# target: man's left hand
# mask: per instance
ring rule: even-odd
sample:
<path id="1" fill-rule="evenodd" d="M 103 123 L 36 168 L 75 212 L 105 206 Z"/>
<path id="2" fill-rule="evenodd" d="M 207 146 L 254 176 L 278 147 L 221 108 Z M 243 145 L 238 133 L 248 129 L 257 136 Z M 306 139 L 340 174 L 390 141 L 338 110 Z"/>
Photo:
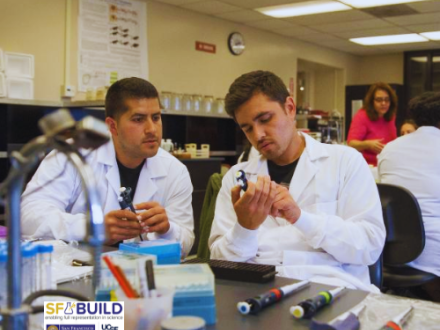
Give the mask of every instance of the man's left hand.
<path id="1" fill-rule="evenodd" d="M 170 227 L 166 211 L 159 203 L 153 201 L 149 202 L 146 202 L 135 205 L 136 210 L 146 210 L 137 214 L 141 217 L 140 224 L 143 229 L 143 233 L 155 232 L 162 235 L 167 233 Z"/>
<path id="2" fill-rule="evenodd" d="M 275 217 L 279 217 L 283 218 L 292 224 L 293 224 L 297 221 L 301 214 L 301 211 L 297 204 L 294 200 L 287 188 L 277 184 L 277 190 L 274 202 L 273 202 L 270 214 Z"/>

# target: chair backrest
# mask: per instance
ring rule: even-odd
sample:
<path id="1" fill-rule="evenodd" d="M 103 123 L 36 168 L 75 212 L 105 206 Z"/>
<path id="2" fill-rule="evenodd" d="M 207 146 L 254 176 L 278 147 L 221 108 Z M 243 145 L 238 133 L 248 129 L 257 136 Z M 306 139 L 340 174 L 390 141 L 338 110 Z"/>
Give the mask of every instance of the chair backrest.
<path id="1" fill-rule="evenodd" d="M 370 278 L 371 283 L 376 286 L 380 289 L 382 289 L 383 281 L 383 258 L 382 253 L 381 255 L 375 263 L 369 266 L 369 270 Z"/>
<path id="2" fill-rule="evenodd" d="M 378 183 L 378 189 L 382 206 L 383 216 L 387 232 L 385 245 L 383 253 L 383 261 L 384 265 L 396 266 L 403 265 L 412 261 L 418 257 L 423 251 L 425 244 L 425 235 L 423 221 L 418 201 L 410 191 L 402 187 L 388 184 Z"/>

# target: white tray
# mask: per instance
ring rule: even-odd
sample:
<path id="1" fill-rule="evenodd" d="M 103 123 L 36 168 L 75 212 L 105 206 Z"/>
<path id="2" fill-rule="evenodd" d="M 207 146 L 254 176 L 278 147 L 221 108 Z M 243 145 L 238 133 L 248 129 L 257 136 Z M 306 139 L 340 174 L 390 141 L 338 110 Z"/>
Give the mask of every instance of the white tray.
<path id="1" fill-rule="evenodd" d="M 7 77 L 30 78 L 34 78 L 34 55 L 8 52 L 4 52 L 5 66 L 5 72 Z"/>

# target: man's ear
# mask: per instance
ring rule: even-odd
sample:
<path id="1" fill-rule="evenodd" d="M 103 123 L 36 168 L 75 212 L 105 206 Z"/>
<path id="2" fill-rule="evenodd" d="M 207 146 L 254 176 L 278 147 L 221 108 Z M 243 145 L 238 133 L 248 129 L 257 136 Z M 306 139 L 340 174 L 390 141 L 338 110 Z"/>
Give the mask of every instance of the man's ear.
<path id="1" fill-rule="evenodd" d="M 285 107 L 286 113 L 289 115 L 291 115 L 296 118 L 296 106 L 293 97 L 290 96 L 286 98 Z"/>
<path id="2" fill-rule="evenodd" d="M 113 136 L 117 136 L 118 135 L 117 126 L 117 122 L 114 118 L 108 117 L 105 118 L 105 123 L 106 123 L 108 127 L 110 132 Z"/>

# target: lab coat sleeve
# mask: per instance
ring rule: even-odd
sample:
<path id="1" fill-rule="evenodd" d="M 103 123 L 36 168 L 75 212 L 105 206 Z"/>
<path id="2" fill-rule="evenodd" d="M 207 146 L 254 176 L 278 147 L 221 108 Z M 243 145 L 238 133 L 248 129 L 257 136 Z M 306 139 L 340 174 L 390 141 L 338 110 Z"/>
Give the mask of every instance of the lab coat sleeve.
<path id="1" fill-rule="evenodd" d="M 348 160 L 342 163 L 346 164 L 339 174 L 339 183 L 340 187 L 336 203 L 321 203 L 308 208 L 301 206 L 301 216 L 294 225 L 297 229 L 301 230 L 309 244 L 316 249 L 323 249 L 341 263 L 364 265 L 370 265 L 376 262 L 383 250 L 386 234 L 378 190 L 370 170 L 360 154 L 352 151 Z M 336 206 L 336 212 L 333 211 Z"/>
<path id="2" fill-rule="evenodd" d="M 76 240 L 83 240 L 86 234 L 86 218 L 85 214 L 69 214 L 72 203 L 79 197 L 81 186 L 81 182 L 78 173 L 63 154 L 52 151 L 42 162 L 32 179 L 28 184 L 25 191 L 22 196 L 21 209 L 22 234 L 36 237 L 62 239 L 67 241 Z"/>
<path id="3" fill-rule="evenodd" d="M 238 223 L 236 215 L 231 199 L 231 190 L 235 183 L 233 175 L 237 170 L 234 166 L 225 176 L 222 182 L 222 186 L 217 198 L 214 219 L 211 230 L 211 234 L 208 243 L 210 247 L 211 254 L 211 258 L 235 261 L 246 261 L 256 256 L 258 249 L 258 230 L 249 230 L 243 227 Z"/>
<path id="4" fill-rule="evenodd" d="M 180 242 L 182 250 L 182 256 L 188 255 L 194 242 L 194 225 L 192 205 L 192 196 L 193 188 L 187 168 L 185 166 L 181 166 L 177 171 L 174 169 L 169 171 L 169 178 L 171 183 L 167 188 L 167 197 L 164 205 L 170 225 L 170 228 L 167 233 L 162 235 L 154 234 L 157 238 L 161 238 L 178 241 Z"/>

